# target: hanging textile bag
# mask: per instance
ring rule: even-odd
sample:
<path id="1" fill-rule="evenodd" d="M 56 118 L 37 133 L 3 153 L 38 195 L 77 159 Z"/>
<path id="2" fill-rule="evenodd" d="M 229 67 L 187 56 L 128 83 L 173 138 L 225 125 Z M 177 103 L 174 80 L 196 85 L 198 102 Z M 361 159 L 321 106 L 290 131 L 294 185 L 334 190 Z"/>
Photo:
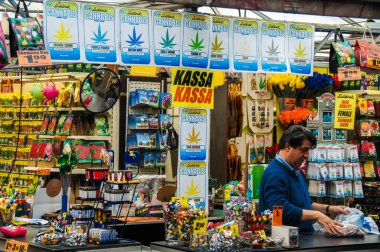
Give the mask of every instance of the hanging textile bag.
<path id="1" fill-rule="evenodd" d="M 337 73 L 338 67 L 343 67 L 349 65 L 355 65 L 356 60 L 355 59 L 355 55 L 353 50 L 349 43 L 345 41 L 341 31 L 338 27 L 335 31 L 334 38 L 334 42 L 332 42 L 330 48 L 329 65 L 329 69 L 330 73 Z M 337 40 L 339 36 L 340 41 L 337 41 Z"/>
<path id="2" fill-rule="evenodd" d="M 0 69 L 2 68 L 10 63 L 8 54 L 7 49 L 7 47 L 4 33 L 0 22 Z"/>
<path id="3" fill-rule="evenodd" d="M 369 62 L 367 61 L 380 60 L 380 49 L 377 45 L 374 39 L 370 30 L 370 29 L 366 28 L 364 29 L 363 38 L 360 40 L 356 40 L 355 47 L 354 52 L 355 50 L 356 61 L 358 66 L 365 68 L 372 68 L 379 69 L 379 66 L 376 67 L 376 64 L 370 64 L 373 62 Z M 367 39 L 366 33 L 368 29 L 371 39 Z"/>
<path id="4" fill-rule="evenodd" d="M 42 31 L 40 26 L 35 18 L 30 17 L 26 4 L 24 0 L 19 0 L 18 4 L 16 9 L 15 18 L 9 18 L 10 27 L 10 31 L 11 57 L 17 57 L 17 51 L 32 50 L 45 50 L 43 39 Z M 24 5 L 23 6 L 23 10 L 25 14 L 26 18 L 19 18 L 18 16 L 20 13 L 20 4 Z"/>

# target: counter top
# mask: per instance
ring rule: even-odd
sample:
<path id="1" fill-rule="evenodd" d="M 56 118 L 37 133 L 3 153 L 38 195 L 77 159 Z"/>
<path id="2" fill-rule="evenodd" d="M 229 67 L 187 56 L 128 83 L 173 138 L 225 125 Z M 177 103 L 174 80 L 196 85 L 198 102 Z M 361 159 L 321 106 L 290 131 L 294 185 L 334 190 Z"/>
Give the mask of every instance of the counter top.
<path id="1" fill-rule="evenodd" d="M 116 242 L 112 243 L 96 244 L 88 244 L 83 247 L 75 247 L 73 248 L 61 246 L 47 246 L 38 244 L 33 242 L 35 236 L 40 229 L 41 228 L 28 227 L 28 231 L 26 237 L 7 238 L 0 234 L 0 241 L 1 247 L 3 247 L 7 239 L 15 240 L 20 242 L 24 242 L 29 244 L 28 252 L 31 251 L 55 251 L 60 252 L 79 251 L 83 251 L 96 250 L 96 251 L 104 249 L 117 248 L 134 247 L 138 246 L 141 251 L 141 244 L 135 241 L 126 239 L 120 239 Z"/>
<path id="2" fill-rule="evenodd" d="M 299 248 L 293 248 L 290 250 L 299 250 L 301 251 L 306 250 L 311 252 L 314 251 L 321 251 L 323 248 L 323 251 L 357 251 L 361 250 L 372 251 L 379 251 L 380 245 L 380 236 L 376 235 L 367 235 L 363 238 L 339 238 L 327 237 L 322 234 L 318 232 L 312 234 L 308 234 L 300 235 L 299 240 Z M 152 242 L 151 247 L 153 251 L 189 251 L 187 252 L 197 251 L 196 249 L 186 248 L 180 247 L 174 243 L 170 243 L 164 241 L 160 242 Z M 291 249 L 281 248 L 276 248 L 272 249 L 253 249 L 250 251 L 286 251 Z"/>

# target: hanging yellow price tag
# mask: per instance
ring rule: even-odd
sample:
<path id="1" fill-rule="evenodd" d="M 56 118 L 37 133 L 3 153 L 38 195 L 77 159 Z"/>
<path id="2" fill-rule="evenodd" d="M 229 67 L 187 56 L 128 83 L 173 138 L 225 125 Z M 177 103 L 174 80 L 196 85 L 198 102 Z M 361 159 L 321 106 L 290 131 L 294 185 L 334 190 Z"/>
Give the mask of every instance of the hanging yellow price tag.
<path id="1" fill-rule="evenodd" d="M 188 198 L 186 196 L 182 196 L 181 195 L 180 200 L 181 207 L 188 207 Z"/>
<path id="2" fill-rule="evenodd" d="M 53 235 L 55 232 L 55 230 L 53 226 L 50 226 L 50 231 Z"/>
<path id="3" fill-rule="evenodd" d="M 200 220 L 198 220 L 194 221 L 193 228 L 193 233 L 194 235 L 198 234 L 202 235 L 200 234 L 206 234 L 206 229 L 208 221 L 207 218 L 206 219 Z"/>
<path id="4" fill-rule="evenodd" d="M 239 236 L 238 224 L 237 226 L 237 224 L 233 224 L 232 226 L 231 224 L 231 230 L 233 238 L 234 237 Z"/>
<path id="5" fill-rule="evenodd" d="M 62 216 L 63 216 L 63 217 L 65 220 L 67 215 L 65 211 Z"/>
<path id="6" fill-rule="evenodd" d="M 224 192 L 225 196 L 224 194 L 225 198 L 226 203 L 228 200 L 229 202 L 231 197 L 230 194 L 230 190 L 229 189 L 225 189 Z"/>

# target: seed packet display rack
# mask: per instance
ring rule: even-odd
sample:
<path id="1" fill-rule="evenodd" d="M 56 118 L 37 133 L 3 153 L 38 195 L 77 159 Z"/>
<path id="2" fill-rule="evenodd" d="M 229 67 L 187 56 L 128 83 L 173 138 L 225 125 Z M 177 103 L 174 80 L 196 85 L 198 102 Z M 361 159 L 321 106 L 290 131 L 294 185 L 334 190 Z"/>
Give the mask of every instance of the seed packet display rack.
<path id="1" fill-rule="evenodd" d="M 127 78 L 127 89 L 126 93 L 127 97 L 126 101 L 128 108 L 126 111 L 126 131 L 125 146 L 126 156 L 133 153 L 133 152 L 137 151 L 141 158 L 144 151 L 153 151 L 160 150 L 157 148 L 143 148 L 145 147 L 130 148 L 128 145 L 128 135 L 136 133 L 148 133 L 150 134 L 165 133 L 166 130 L 162 129 L 159 127 L 156 129 L 149 128 L 145 129 L 134 129 L 129 126 L 131 115 L 136 114 L 147 114 L 151 115 L 162 114 L 166 114 L 167 110 L 165 109 L 152 107 L 148 105 L 142 105 L 130 106 L 131 102 L 131 91 L 135 91 L 138 89 L 153 90 L 162 93 L 167 92 L 167 82 L 166 78 L 144 77 L 139 77 L 131 76 Z M 126 164 L 126 169 L 132 171 L 133 175 L 136 176 L 140 174 L 165 174 L 164 167 L 160 166 L 156 166 L 148 168 L 144 168 L 140 162 L 138 165 L 132 165 Z"/>

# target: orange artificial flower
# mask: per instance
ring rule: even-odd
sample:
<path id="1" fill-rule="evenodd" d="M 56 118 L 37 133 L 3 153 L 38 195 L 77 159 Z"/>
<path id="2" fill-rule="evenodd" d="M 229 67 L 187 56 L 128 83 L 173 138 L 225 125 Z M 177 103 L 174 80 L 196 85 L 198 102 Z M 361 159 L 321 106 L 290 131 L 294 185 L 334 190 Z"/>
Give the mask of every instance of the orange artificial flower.
<path id="1" fill-rule="evenodd" d="M 278 118 L 277 119 L 283 126 L 288 127 L 292 125 L 297 125 L 307 121 L 307 120 L 311 115 L 311 117 L 315 117 L 315 113 L 314 113 L 308 109 L 300 107 L 297 107 L 293 110 L 282 111 L 280 115 L 276 117 Z"/>

